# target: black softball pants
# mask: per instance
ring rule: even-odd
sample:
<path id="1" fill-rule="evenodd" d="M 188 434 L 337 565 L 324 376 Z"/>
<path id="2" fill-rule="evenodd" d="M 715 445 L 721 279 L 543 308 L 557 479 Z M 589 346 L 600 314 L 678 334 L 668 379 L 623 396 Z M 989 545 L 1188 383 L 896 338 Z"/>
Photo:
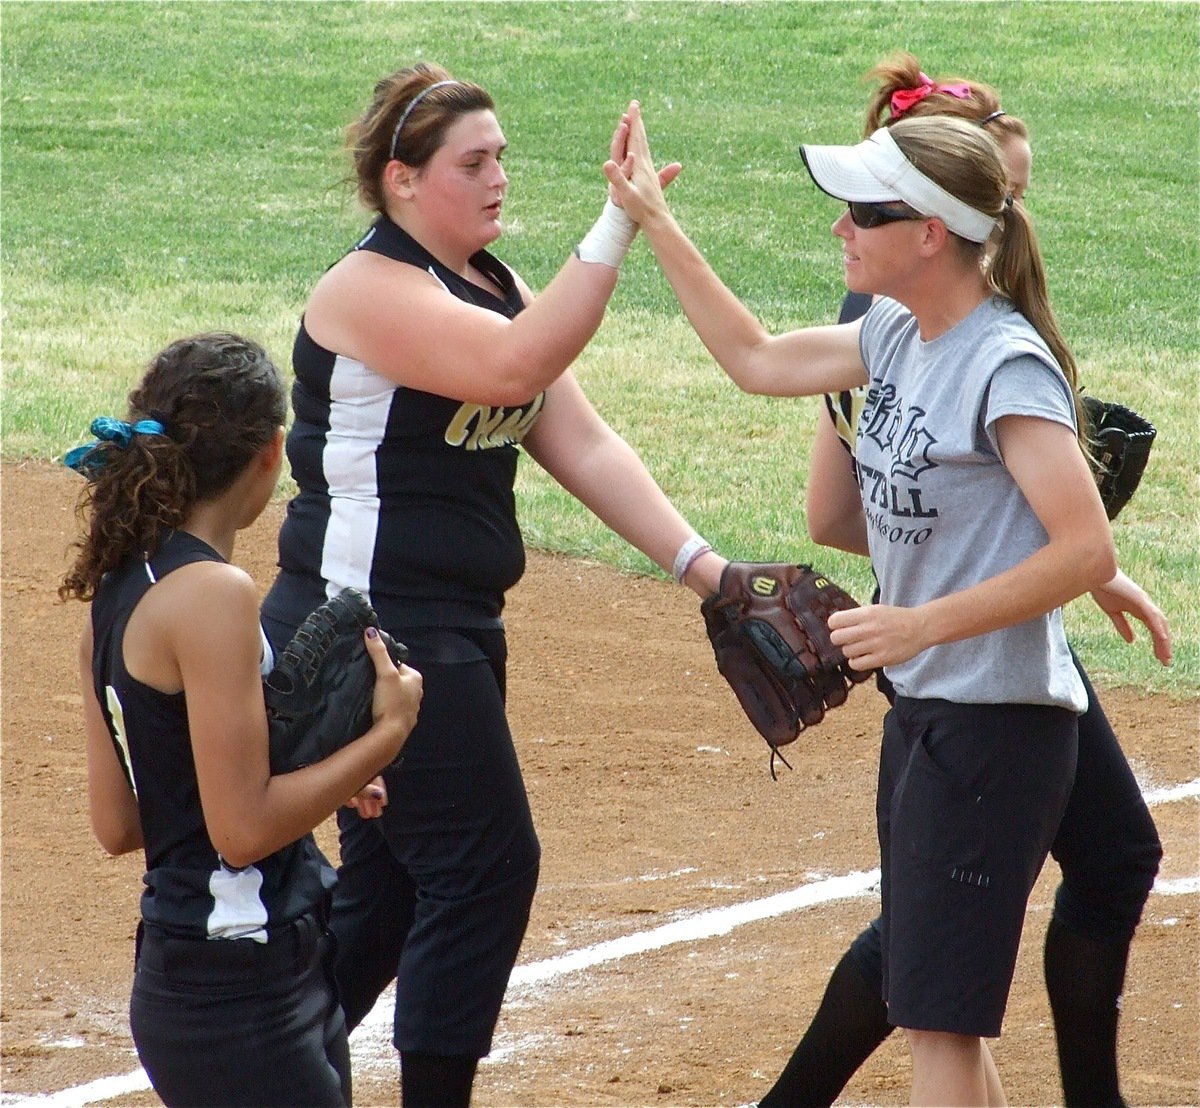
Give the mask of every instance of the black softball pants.
<path id="1" fill-rule="evenodd" d="M 393 977 L 396 981 L 394 1043 L 400 1051 L 445 1056 L 486 1056 L 510 974 L 523 939 L 539 870 L 540 851 L 504 707 L 505 645 L 503 632 L 387 628 L 410 648 L 410 664 L 422 673 L 425 686 L 418 721 L 403 750 L 401 765 L 385 774 L 389 802 L 380 820 L 364 820 L 351 808 L 338 811 L 341 860 L 330 922 L 338 941 L 336 976 L 348 1024 L 356 1027 Z"/>
<path id="2" fill-rule="evenodd" d="M 139 927 L 138 952 L 130 1008 L 131 1031 L 140 1060 L 156 1092 L 166 1105 L 200 1108 L 344 1108 L 351 1103 L 350 1060 L 345 1023 L 332 978 L 333 938 L 316 916 L 308 916 L 271 932 L 270 941 L 177 939 L 148 924 Z"/>

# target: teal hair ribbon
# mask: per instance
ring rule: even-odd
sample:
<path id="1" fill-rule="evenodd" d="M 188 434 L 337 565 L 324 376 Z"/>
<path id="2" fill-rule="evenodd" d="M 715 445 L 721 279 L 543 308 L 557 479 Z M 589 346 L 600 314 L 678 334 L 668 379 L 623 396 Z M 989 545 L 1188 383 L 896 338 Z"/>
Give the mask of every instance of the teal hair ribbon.
<path id="1" fill-rule="evenodd" d="M 93 420 L 90 430 L 97 440 L 68 451 L 63 460 L 65 465 L 90 478 L 104 465 L 105 457 L 96 449 L 104 443 L 112 443 L 121 449 L 126 449 L 136 434 L 161 435 L 165 434 L 163 423 L 153 419 L 140 420 L 133 424 L 113 417 L 101 416 Z"/>

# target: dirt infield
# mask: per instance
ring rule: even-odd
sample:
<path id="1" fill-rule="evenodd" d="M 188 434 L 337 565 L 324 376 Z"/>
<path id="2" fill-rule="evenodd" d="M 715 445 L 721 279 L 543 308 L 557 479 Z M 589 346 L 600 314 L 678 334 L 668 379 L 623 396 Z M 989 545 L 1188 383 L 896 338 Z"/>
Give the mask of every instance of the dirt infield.
<path id="1" fill-rule="evenodd" d="M 765 746 L 750 730 L 714 669 L 692 593 L 662 582 L 556 557 L 531 554 L 528 575 L 510 596 L 510 714 L 544 851 L 542 879 L 518 972 L 501 1017 L 493 1055 L 480 1069 L 475 1105 L 737 1105 L 768 1089 L 818 1002 L 828 971 L 878 903 L 872 890 L 795 908 L 766 898 L 875 868 L 873 789 L 882 699 L 868 687 L 793 748 L 795 772 L 770 780 Z M 84 606 L 58 604 L 53 593 L 74 533 L 73 502 L 79 478 L 63 469 L 32 463 L 2 467 L 3 711 L 1 1105 L 137 1071 L 126 1015 L 142 858 L 107 859 L 90 834 L 75 657 Z M 1126 1097 L 1134 1104 L 1200 1105 L 1200 842 L 1196 703 L 1109 688 L 1101 696 L 1153 806 L 1167 854 L 1132 954 L 1122 1020 L 1121 1057 Z M 993 1046 L 1011 1104 L 1060 1102 L 1051 1025 L 1040 972 L 1041 943 L 1058 871 L 1050 863 L 1034 894 L 1004 1036 Z M 382 1021 L 355 1034 L 357 1104 L 398 1104 L 397 1073 Z M 844 1103 L 905 1104 L 909 1060 L 895 1035 L 846 1089 Z M 268 586 L 282 506 L 276 503 L 241 541 L 235 559 Z M 105 1095 L 98 1086 L 54 1103 L 158 1104 L 149 1091 Z M 758 920 L 704 915 L 758 904 Z M 591 951 L 591 967 L 549 960 Z M 710 935 L 689 933 L 686 926 L 715 920 Z M 318 836 L 329 851 L 336 850 L 327 825 Z M 1177 799 L 1167 790 L 1192 783 Z"/>

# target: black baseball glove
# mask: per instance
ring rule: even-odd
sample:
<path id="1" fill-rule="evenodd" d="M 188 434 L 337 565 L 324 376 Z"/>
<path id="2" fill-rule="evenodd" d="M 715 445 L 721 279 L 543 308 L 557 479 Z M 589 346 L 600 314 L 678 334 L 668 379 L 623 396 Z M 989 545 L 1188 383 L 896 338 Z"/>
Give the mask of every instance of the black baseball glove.
<path id="1" fill-rule="evenodd" d="M 271 772 L 279 775 L 319 761 L 366 733 L 372 727 L 375 668 L 362 638 L 367 627 L 377 628 L 396 666 L 407 661 L 408 650 L 380 628 L 376 612 L 362 593 L 349 587 L 315 609 L 299 627 L 264 681 L 264 696 L 267 709 Z"/>
<path id="2" fill-rule="evenodd" d="M 701 610 L 720 673 L 726 678 L 748 718 L 771 747 L 771 774 L 775 777 L 774 762 L 777 755 L 788 765 L 779 748 L 795 740 L 801 731 L 823 720 L 826 710 L 844 704 L 852 685 L 869 679 L 872 671 L 854 671 L 842 651 L 829 640 L 828 618 L 833 612 L 859 606 L 847 592 L 807 565 L 730 562 L 722 574 L 719 590 L 702 601 Z"/>
<path id="3" fill-rule="evenodd" d="M 1140 482 L 1157 432 L 1154 426 L 1136 412 L 1120 404 L 1103 401 L 1085 394 L 1082 401 L 1088 421 L 1088 437 L 1096 465 L 1095 476 L 1108 519 L 1113 520 L 1131 497 Z"/>

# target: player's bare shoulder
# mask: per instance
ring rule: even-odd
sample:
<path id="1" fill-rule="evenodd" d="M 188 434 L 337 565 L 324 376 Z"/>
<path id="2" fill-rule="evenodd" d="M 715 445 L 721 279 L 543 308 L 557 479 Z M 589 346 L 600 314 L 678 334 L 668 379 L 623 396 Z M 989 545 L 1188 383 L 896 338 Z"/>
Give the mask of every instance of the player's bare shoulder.
<path id="1" fill-rule="evenodd" d="M 234 564 L 216 561 L 200 561 L 181 566 L 154 583 L 138 603 L 130 617 L 123 642 L 124 661 L 131 676 L 163 693 L 171 694 L 183 689 L 180 654 L 212 642 L 214 650 L 257 649 L 259 592 L 250 575 Z"/>
<path id="2" fill-rule="evenodd" d="M 313 340 L 327 349 L 364 361 L 367 352 L 360 349 L 365 335 L 386 326 L 403 326 L 406 317 L 421 322 L 435 309 L 439 299 L 445 296 L 445 287 L 435 275 L 417 266 L 370 251 L 359 250 L 346 255 L 324 273 L 312 291 L 304 313 L 305 327 Z"/>
<path id="3" fill-rule="evenodd" d="M 244 624 L 248 615 L 253 628 L 257 626 L 259 603 L 259 590 L 250 575 L 237 565 L 228 562 L 204 561 L 183 566 L 161 581 L 160 585 L 165 587 L 159 597 L 175 611 L 173 622 L 201 619 L 222 625 L 227 629 Z"/>

